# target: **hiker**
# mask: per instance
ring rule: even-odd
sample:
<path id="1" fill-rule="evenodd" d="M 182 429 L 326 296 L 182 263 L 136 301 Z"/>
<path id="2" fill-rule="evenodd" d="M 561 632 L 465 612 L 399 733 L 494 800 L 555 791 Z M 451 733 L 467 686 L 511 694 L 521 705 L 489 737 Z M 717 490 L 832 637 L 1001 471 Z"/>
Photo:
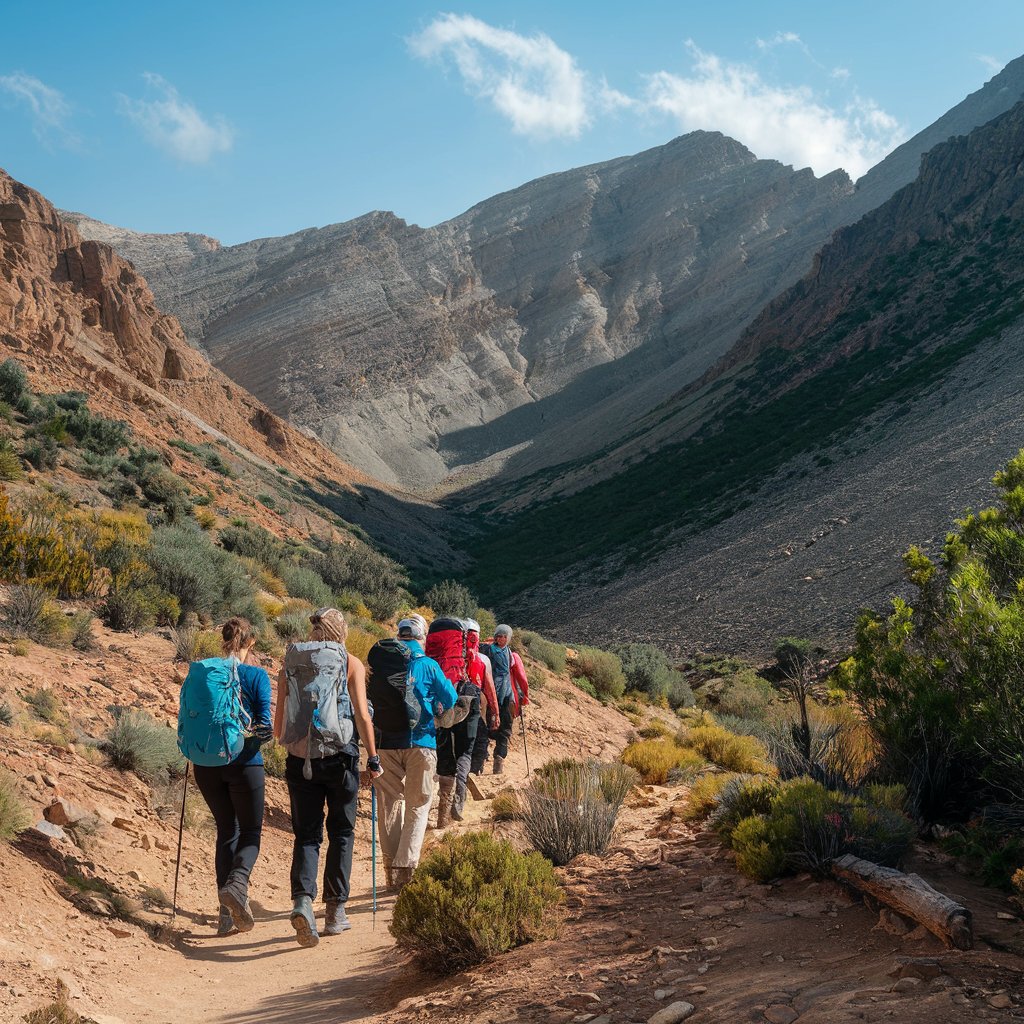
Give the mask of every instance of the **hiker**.
<path id="1" fill-rule="evenodd" d="M 247 619 L 233 616 L 222 627 L 222 647 L 227 676 L 223 681 L 240 700 L 238 728 L 243 730 L 241 752 L 227 763 L 214 765 L 194 763 L 193 770 L 196 784 L 216 823 L 215 872 L 220 906 L 217 936 L 250 931 L 254 925 L 248 899 L 249 879 L 260 849 L 265 797 L 265 776 L 260 744 L 270 736 L 271 682 L 264 668 L 248 663 L 256 642 L 256 632 Z M 202 716 L 199 700 L 190 702 L 188 684 L 183 686 L 182 717 L 179 735 Z M 209 737 L 211 722 L 204 726 Z M 197 678 L 190 666 L 190 677 Z M 192 756 L 201 756 L 193 749 Z"/>
<path id="2" fill-rule="evenodd" d="M 504 761 L 508 752 L 508 742 L 511 737 L 514 719 L 520 715 L 522 708 L 529 704 L 527 679 L 524 665 L 519 655 L 512 650 L 510 646 L 513 630 L 507 625 L 501 624 L 496 627 L 493 639 L 485 652 L 490 659 L 495 690 L 500 708 L 498 728 L 490 734 L 495 742 L 492 772 L 496 775 L 502 774 Z"/>
<path id="3" fill-rule="evenodd" d="M 323 840 L 325 807 L 328 846 L 323 876 L 323 893 L 326 903 L 324 935 L 337 935 L 351 927 L 345 909 L 349 892 L 359 787 L 367 788 L 382 775 L 365 688 L 365 670 L 362 662 L 346 651 L 347 624 L 340 610 L 323 607 L 310 615 L 310 640 L 289 645 L 279 677 L 274 733 L 287 749 L 285 776 L 289 792 L 294 840 L 290 882 L 293 905 L 290 918 L 299 946 L 312 947 L 320 941 L 312 903 L 317 895 L 317 876 L 320 847 Z M 368 753 L 366 771 L 359 772 L 359 739 L 365 744 Z"/>
<path id="4" fill-rule="evenodd" d="M 468 625 L 461 619 L 443 617 L 434 620 L 428 630 L 425 647 L 427 655 L 437 661 L 445 676 L 455 688 L 458 697 L 455 709 L 446 713 L 437 734 L 437 766 L 439 797 L 436 828 L 445 829 L 451 819 L 461 821 L 466 797 L 467 781 L 480 718 L 481 690 L 469 678 Z"/>
<path id="5" fill-rule="evenodd" d="M 453 709 L 457 699 L 456 691 L 436 662 L 426 656 L 423 647 L 426 631 L 421 621 L 411 617 L 399 621 L 397 635 L 400 646 L 398 657 L 403 658 L 409 687 L 407 706 L 392 714 L 387 711 L 386 675 L 398 674 L 375 667 L 394 641 L 380 641 L 368 655 L 371 668 L 371 698 L 374 702 L 379 754 L 384 773 L 374 785 L 380 801 L 378 828 L 387 887 L 400 888 L 410 880 L 419 860 L 433 796 L 434 776 L 437 766 L 435 711 Z"/>
<path id="6" fill-rule="evenodd" d="M 477 727 L 476 738 L 471 757 L 471 772 L 481 776 L 488 757 L 490 738 L 489 731 L 498 728 L 500 717 L 500 707 L 495 691 L 491 663 L 489 657 L 480 651 L 480 626 L 476 620 L 466 619 L 467 633 L 468 660 L 467 669 L 470 680 L 481 690 L 480 717 Z"/>

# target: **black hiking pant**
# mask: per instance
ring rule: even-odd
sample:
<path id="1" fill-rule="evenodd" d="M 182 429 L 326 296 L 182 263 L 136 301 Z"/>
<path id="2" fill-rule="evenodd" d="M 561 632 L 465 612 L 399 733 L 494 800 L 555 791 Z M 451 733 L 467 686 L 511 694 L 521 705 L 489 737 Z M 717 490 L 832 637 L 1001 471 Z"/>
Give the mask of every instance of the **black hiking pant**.
<path id="1" fill-rule="evenodd" d="M 482 704 L 480 717 L 477 726 L 476 738 L 471 755 L 471 771 L 476 775 L 481 775 L 488 758 L 490 740 L 490 736 L 486 721 L 485 712 Z"/>
<path id="2" fill-rule="evenodd" d="M 224 766 L 192 766 L 195 782 L 212 814 L 216 825 L 215 871 L 218 890 L 223 888 L 232 874 L 240 881 L 247 883 L 260 849 L 265 797 L 265 772 L 262 764 L 229 764 Z"/>
<path id="3" fill-rule="evenodd" d="M 495 742 L 494 757 L 505 759 L 508 754 L 508 744 L 512 735 L 513 725 L 513 699 L 511 695 L 505 700 L 501 701 L 499 727 L 493 735 Z"/>
<path id="4" fill-rule="evenodd" d="M 290 879 L 292 900 L 304 895 L 315 901 L 320 848 L 323 841 L 326 809 L 326 830 L 328 846 L 323 876 L 323 894 L 326 901 L 344 903 L 348 900 L 358 800 L 358 757 L 339 753 L 327 758 L 311 758 L 312 779 L 303 778 L 304 759 L 291 755 L 287 756 L 285 776 L 289 791 L 294 842 Z"/>

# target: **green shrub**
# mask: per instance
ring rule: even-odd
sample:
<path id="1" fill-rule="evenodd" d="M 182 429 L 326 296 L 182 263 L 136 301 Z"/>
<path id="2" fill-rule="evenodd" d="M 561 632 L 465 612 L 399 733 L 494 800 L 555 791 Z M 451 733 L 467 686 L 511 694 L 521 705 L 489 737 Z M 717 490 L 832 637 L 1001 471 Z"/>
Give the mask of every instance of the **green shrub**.
<path id="1" fill-rule="evenodd" d="M 288 594 L 293 597 L 305 600 L 317 608 L 331 606 L 333 602 L 333 595 L 330 588 L 318 573 L 309 568 L 292 565 L 282 565 L 277 573 L 285 585 Z"/>
<path id="2" fill-rule="evenodd" d="M 526 942 L 553 934 L 554 923 L 551 911 L 563 898 L 550 863 L 537 853 L 521 854 L 509 844 L 483 833 L 447 835 L 422 863 L 397 899 L 390 929 L 401 949 L 413 955 L 427 970 L 448 974 L 479 964 Z"/>
<path id="3" fill-rule="evenodd" d="M 91 612 L 84 610 L 73 615 L 70 623 L 71 639 L 71 644 L 77 651 L 88 652 L 95 649 L 96 643 L 93 631 L 93 623 L 94 617 Z"/>
<path id="4" fill-rule="evenodd" d="M 39 720 L 53 725 L 62 726 L 68 722 L 68 714 L 57 698 L 53 690 L 48 688 L 38 687 L 26 691 L 23 695 L 23 699 L 30 709 L 33 715 Z"/>
<path id="5" fill-rule="evenodd" d="M 0 726 L 12 726 L 14 719 L 14 713 L 9 702 L 5 701 L 0 702 Z"/>
<path id="6" fill-rule="evenodd" d="M 146 555 L 158 588 L 178 599 L 181 616 L 193 611 L 219 620 L 240 611 L 241 606 L 254 602 L 255 592 L 238 558 L 213 544 L 209 537 L 196 525 L 183 524 L 161 527 L 153 531 L 151 546 Z"/>
<path id="7" fill-rule="evenodd" d="M 480 635 L 482 639 L 493 637 L 494 631 L 498 623 L 495 614 L 489 609 L 482 607 L 478 607 L 472 616 L 480 624 Z"/>
<path id="8" fill-rule="evenodd" d="M 577 651 L 575 662 L 577 671 L 591 683 L 600 699 L 612 699 L 621 697 L 625 690 L 626 683 L 620 659 L 610 652 L 590 647 L 582 647 Z"/>
<path id="9" fill-rule="evenodd" d="M 710 815 L 717 806 L 719 798 L 724 789 L 738 776 L 734 773 L 726 772 L 713 772 L 701 776 L 694 781 L 684 800 L 684 819 L 690 821 L 702 820 Z"/>
<path id="10" fill-rule="evenodd" d="M 19 401 L 29 390 L 27 373 L 19 362 L 11 357 L 0 363 L 0 400 L 12 406 L 17 405 Z"/>
<path id="11" fill-rule="evenodd" d="M 684 676 L 675 670 L 662 650 L 654 645 L 634 643 L 617 646 L 614 650 L 620 659 L 628 688 L 645 694 L 656 700 L 664 697 L 673 707 L 694 705 L 694 699 L 692 691 Z"/>
<path id="12" fill-rule="evenodd" d="M 671 739 L 675 734 L 675 730 L 670 729 L 666 724 L 658 720 L 653 720 L 638 730 L 639 736 L 643 739 L 662 739 L 667 738 Z"/>
<path id="13" fill-rule="evenodd" d="M 82 447 L 98 455 L 112 455 L 127 446 L 132 436 L 132 430 L 126 422 L 111 419 L 92 413 L 83 405 L 68 412 L 64 419 L 66 432 Z"/>
<path id="14" fill-rule="evenodd" d="M 753 737 L 736 735 L 717 725 L 695 726 L 681 732 L 678 741 L 681 745 L 690 747 L 710 762 L 728 771 L 751 774 L 770 774 L 774 769 L 769 763 L 764 745 Z"/>
<path id="15" fill-rule="evenodd" d="M 38 471 L 49 471 L 56 468 L 60 460 L 60 447 L 56 440 L 47 436 L 40 436 L 27 441 L 23 448 L 23 456 L 26 462 Z"/>
<path id="16" fill-rule="evenodd" d="M 757 881 L 766 882 L 783 874 L 787 866 L 786 851 L 775 834 L 772 824 L 763 816 L 751 816 L 738 822 L 732 832 L 732 847 L 736 854 L 736 862 L 738 870 Z"/>
<path id="17" fill-rule="evenodd" d="M 707 762 L 693 751 L 678 746 L 673 740 L 666 738 L 655 738 L 643 740 L 629 744 L 621 756 L 622 763 L 637 771 L 646 784 L 664 785 L 673 769 L 683 769 L 692 773 L 699 771 Z"/>
<path id="18" fill-rule="evenodd" d="M 1024 862 L 1024 838 L 1019 827 L 1007 827 L 976 819 L 943 840 L 943 849 L 958 858 L 965 869 L 980 877 L 984 884 L 1004 889 L 1011 887 L 1016 867 Z"/>
<path id="19" fill-rule="evenodd" d="M 14 776 L 5 771 L 0 771 L 0 842 L 8 842 L 31 824 L 30 808 L 18 790 Z"/>
<path id="20" fill-rule="evenodd" d="M 175 659 L 179 661 L 192 662 L 214 657 L 221 657 L 223 650 L 221 635 L 215 631 L 203 630 L 195 623 L 187 623 L 172 630 L 172 638 L 175 648 Z"/>
<path id="21" fill-rule="evenodd" d="M 144 712 L 127 708 L 118 715 L 114 724 L 107 732 L 103 746 L 113 765 L 121 771 L 131 771 L 148 781 L 158 780 L 183 771 L 185 763 L 177 747 L 176 731 L 169 727 L 158 723 Z"/>
<path id="22" fill-rule="evenodd" d="M 466 587 L 454 580 L 446 579 L 432 586 L 424 596 L 424 603 L 435 610 L 436 616 L 452 616 L 460 618 L 473 617 L 478 607 L 477 600 Z"/>
<path id="23" fill-rule="evenodd" d="M 709 826 L 721 835 L 729 843 L 733 832 L 741 820 L 754 816 L 765 815 L 771 810 L 772 803 L 778 789 L 778 783 L 763 776 L 740 775 L 730 779 L 717 795 L 716 804 L 708 819 Z"/>
<path id="24" fill-rule="evenodd" d="M 219 536 L 220 542 L 224 549 L 230 551 L 243 558 L 251 558 L 272 571 L 277 572 L 285 555 L 286 547 L 280 540 L 267 530 L 255 524 L 243 521 L 233 523 L 221 531 Z"/>
<path id="25" fill-rule="evenodd" d="M 386 556 L 362 544 L 348 545 L 323 543 L 322 549 L 308 556 L 308 563 L 335 592 L 351 590 L 361 593 L 374 616 L 382 620 L 390 619 L 408 598 L 406 590 L 408 579 L 402 567 Z"/>
<path id="26" fill-rule="evenodd" d="M 24 476 L 23 468 L 20 459 L 7 439 L 0 439 L 0 481 L 7 482 L 19 480 Z"/>
<path id="27" fill-rule="evenodd" d="M 304 611 L 297 611 L 283 613 L 274 623 L 274 628 L 281 639 L 287 643 L 297 642 L 307 638 L 310 630 L 309 613 Z"/>
<path id="28" fill-rule="evenodd" d="M 501 791 L 492 798 L 490 811 L 492 820 L 497 821 L 509 821 L 521 819 L 523 813 L 523 806 L 519 795 L 512 789 Z"/>
<path id="29" fill-rule="evenodd" d="M 596 700 L 599 699 L 597 691 L 589 679 L 584 676 L 572 677 L 572 683 L 580 690 Z"/>
<path id="30" fill-rule="evenodd" d="M 523 829 L 534 848 L 557 865 L 564 865 L 581 853 L 600 854 L 606 850 L 613 834 L 619 810 L 636 774 L 604 777 L 604 770 L 598 762 L 580 762 L 569 758 L 546 764 L 543 772 L 534 778 L 524 793 Z"/>
<path id="31" fill-rule="evenodd" d="M 809 779 L 794 779 L 779 784 L 765 809 L 765 792 L 753 790 L 748 794 L 748 804 L 760 812 L 741 820 L 732 827 L 731 840 L 739 868 L 756 878 L 774 877 L 783 870 L 809 870 L 819 875 L 828 875 L 833 859 L 849 853 L 885 865 L 896 865 L 912 840 L 916 830 L 913 823 L 899 811 L 871 805 L 863 797 L 830 790 Z"/>
<path id="32" fill-rule="evenodd" d="M 516 633 L 516 640 L 532 658 L 545 664 L 550 670 L 560 673 L 564 671 L 566 666 L 567 651 L 564 646 L 548 640 L 536 633 L 528 630 L 521 630 Z"/>
<path id="33" fill-rule="evenodd" d="M 719 695 L 715 706 L 717 711 L 724 715 L 730 715 L 738 718 L 757 720 L 762 719 L 776 696 L 775 691 L 771 684 L 751 669 L 746 669 L 732 676 Z"/>
<path id="34" fill-rule="evenodd" d="M 10 637 L 24 637 L 45 646 L 59 647 L 68 644 L 71 630 L 66 618 L 60 608 L 52 601 L 44 588 L 30 584 L 11 588 L 2 615 L 2 627 Z"/>

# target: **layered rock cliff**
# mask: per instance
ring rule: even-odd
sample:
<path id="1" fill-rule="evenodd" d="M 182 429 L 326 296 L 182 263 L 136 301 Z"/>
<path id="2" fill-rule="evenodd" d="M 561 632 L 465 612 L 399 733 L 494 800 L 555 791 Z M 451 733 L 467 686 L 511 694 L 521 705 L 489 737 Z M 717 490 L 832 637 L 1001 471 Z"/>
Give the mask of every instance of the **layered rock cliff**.
<path id="1" fill-rule="evenodd" d="M 718 134 L 697 132 L 645 153 L 550 176 L 482 203 L 450 222 L 423 230 L 382 212 L 330 227 L 221 249 L 196 236 L 143 237 L 78 220 L 83 231 L 105 235 L 145 271 L 162 303 L 226 373 L 298 424 L 312 428 L 359 465 L 384 479 L 429 489 L 455 469 L 531 445 L 522 470 L 589 450 L 616 435 L 635 415 L 706 369 L 765 302 L 804 271 L 811 254 L 836 225 L 836 205 L 853 190 L 842 171 L 823 178 L 756 158 L 741 145 Z M 608 399 L 596 421 L 588 414 Z"/>

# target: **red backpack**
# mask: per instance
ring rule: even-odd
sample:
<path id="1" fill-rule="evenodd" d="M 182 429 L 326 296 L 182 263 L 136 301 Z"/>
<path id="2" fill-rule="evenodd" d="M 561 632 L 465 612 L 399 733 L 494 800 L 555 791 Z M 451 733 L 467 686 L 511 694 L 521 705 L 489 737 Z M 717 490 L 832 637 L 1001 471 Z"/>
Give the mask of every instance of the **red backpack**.
<path id="1" fill-rule="evenodd" d="M 447 679 L 457 687 L 460 682 L 468 679 L 467 666 L 467 633 L 462 622 L 454 618 L 437 618 L 430 624 L 425 644 L 426 655 L 438 663 Z"/>

